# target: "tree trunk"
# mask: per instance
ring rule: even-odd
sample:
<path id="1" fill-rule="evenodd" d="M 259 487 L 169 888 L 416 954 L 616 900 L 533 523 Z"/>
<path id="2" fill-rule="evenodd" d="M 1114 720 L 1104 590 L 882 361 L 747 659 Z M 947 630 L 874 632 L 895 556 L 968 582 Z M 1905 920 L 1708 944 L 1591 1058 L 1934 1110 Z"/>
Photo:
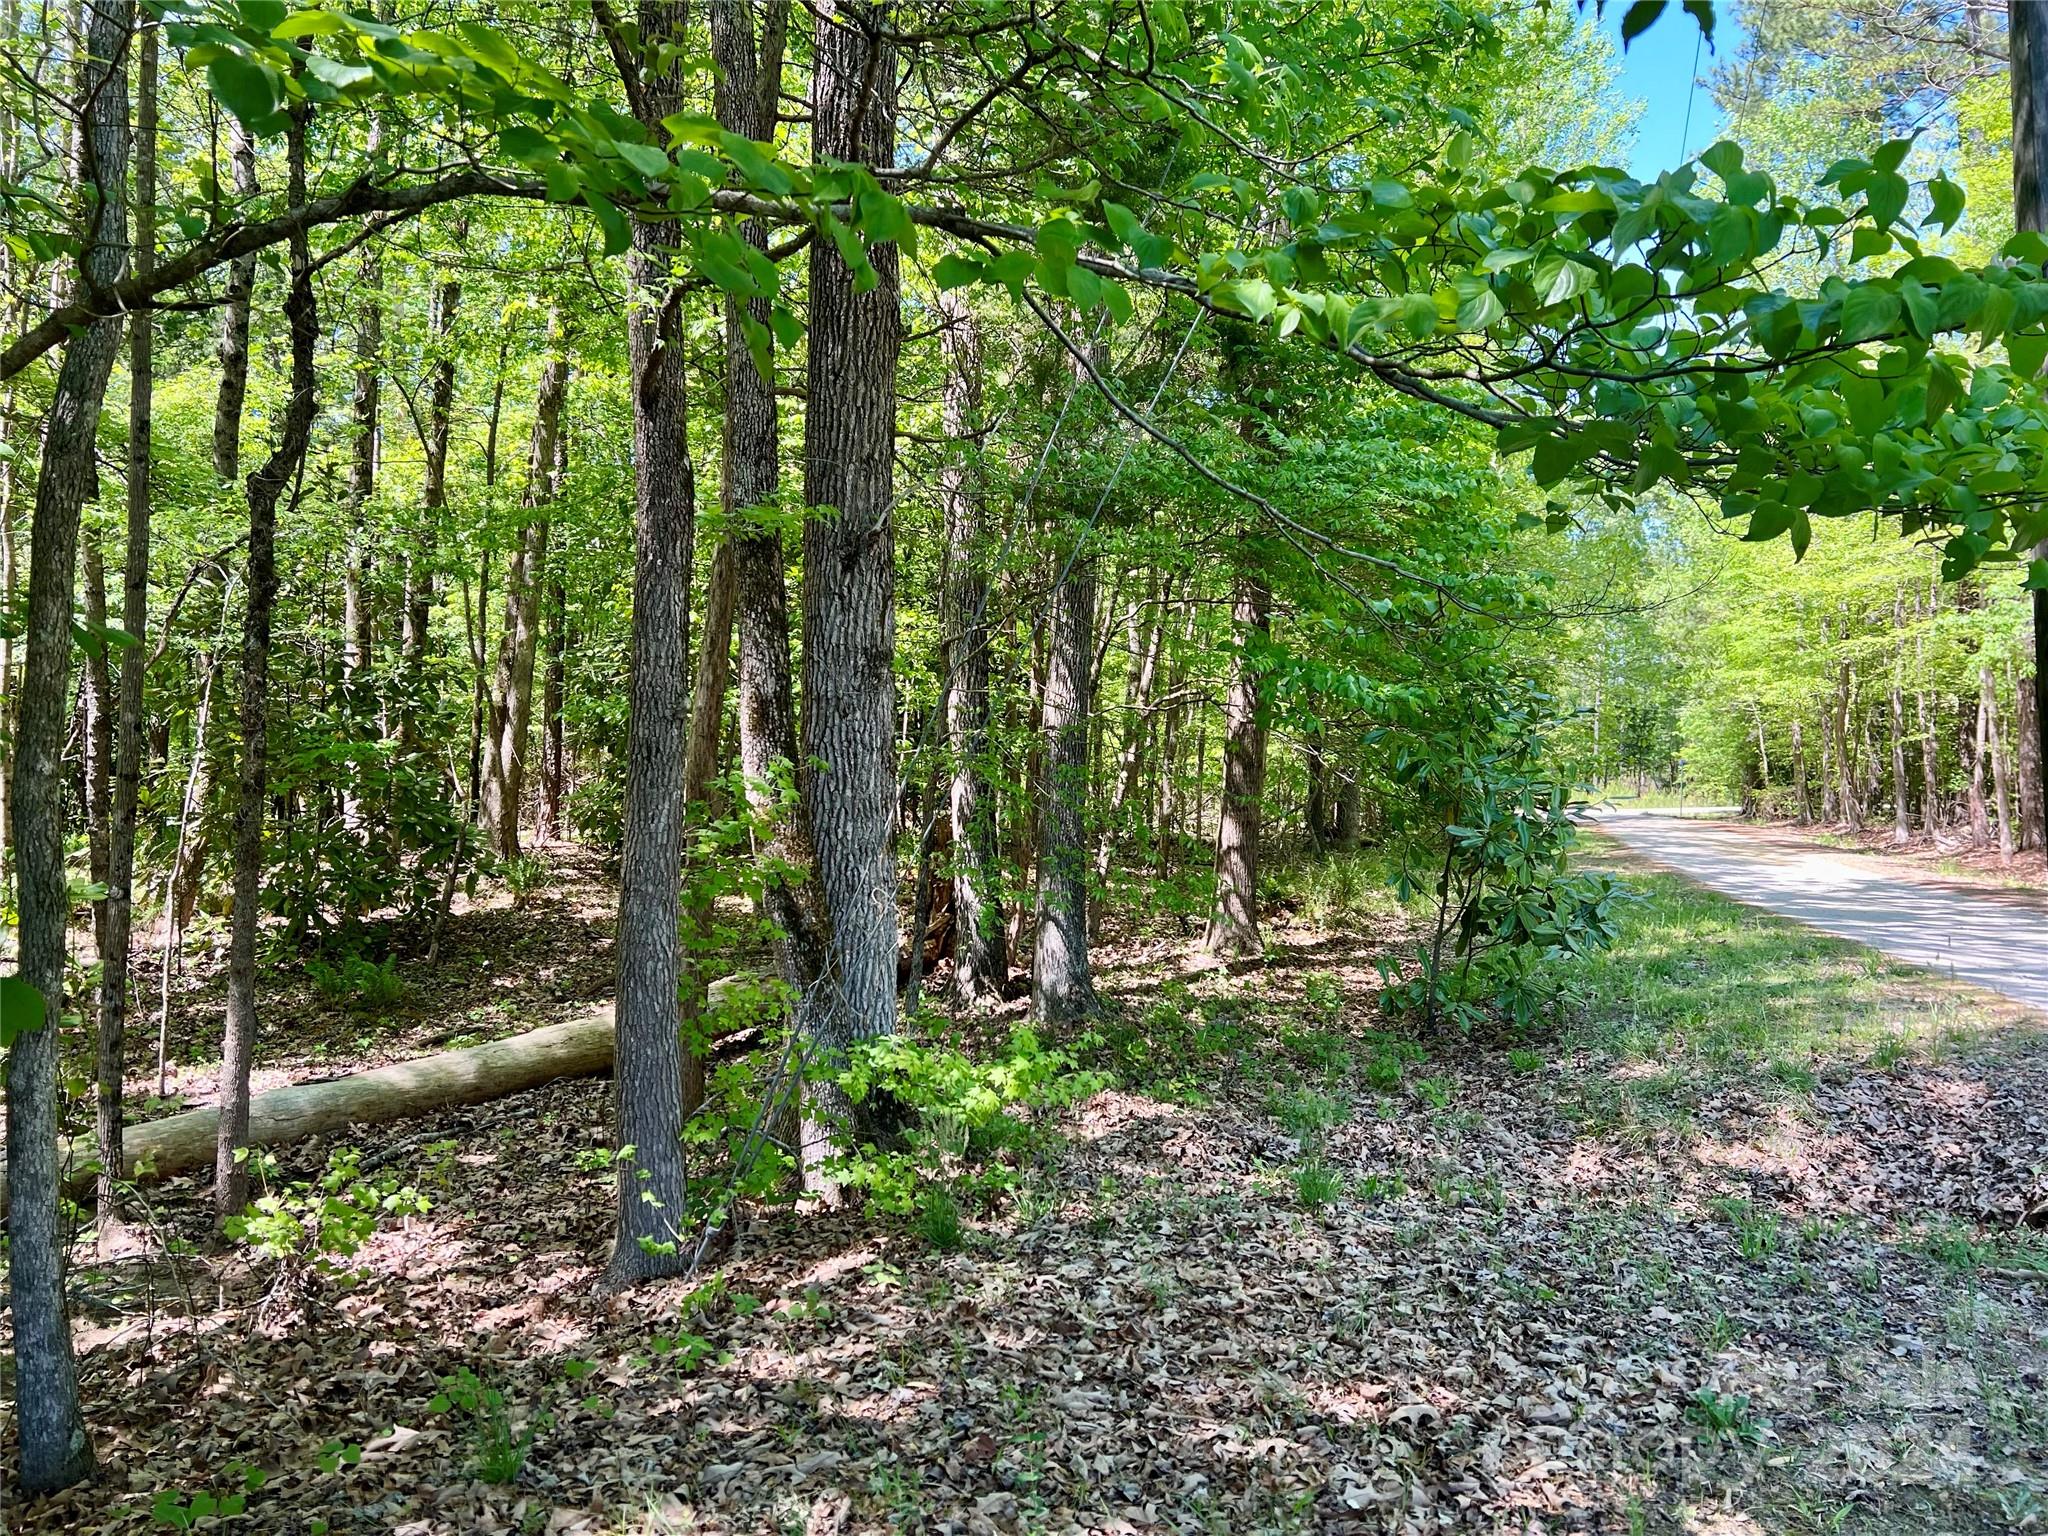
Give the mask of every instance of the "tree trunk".
<path id="1" fill-rule="evenodd" d="M 1063 578 L 1054 587 L 1048 621 L 1048 656 L 1042 716 L 1043 741 L 1036 933 L 1032 985 L 1032 1017 L 1059 1025 L 1100 1011 L 1089 962 L 1087 922 L 1087 858 L 1088 733 L 1092 707 L 1091 673 L 1095 586 L 1094 564 L 1076 549 Z"/>
<path id="2" fill-rule="evenodd" d="M 1339 781 L 1335 830 L 1336 847 L 1345 852 L 1355 851 L 1359 842 L 1361 792 L 1356 772 L 1342 772 Z"/>
<path id="3" fill-rule="evenodd" d="M 1303 763 L 1306 786 L 1304 813 L 1304 829 L 1310 846 L 1318 855 L 1325 851 L 1327 816 L 1327 762 L 1320 739 L 1311 739 L 1303 749 Z"/>
<path id="4" fill-rule="evenodd" d="M 561 818 L 566 776 L 566 748 L 564 715 L 567 636 L 566 593 L 558 570 L 546 584 L 545 646 L 546 658 L 542 699 L 543 755 L 538 837 L 543 844 L 561 836 Z"/>
<path id="5" fill-rule="evenodd" d="M 1969 738 L 1968 742 L 1971 771 L 1968 800 L 1970 831 L 1973 843 L 1977 846 L 1989 845 L 1991 834 L 1986 794 L 1988 762 L 1989 722 L 1980 696 L 1970 703 Z"/>
<path id="6" fill-rule="evenodd" d="M 2008 6 L 2008 43 L 2011 102 L 2015 223 L 2018 231 L 2048 231 L 2048 14 L 2038 5 L 2018 4 Z M 2033 668 L 2036 681 L 2029 712 L 2025 696 L 2020 702 L 2021 768 L 2023 787 L 2028 756 L 2039 765 L 2048 764 L 2048 589 L 2035 589 L 2031 595 Z M 2034 561 L 2048 560 L 2048 541 L 2041 542 L 2031 551 Z"/>
<path id="7" fill-rule="evenodd" d="M 129 320 L 130 405 L 121 629 L 134 641 L 122 647 L 113 748 L 113 784 L 109 823 L 106 915 L 102 939 L 98 1026 L 96 1124 L 103 1166 L 98 1183 L 98 1215 L 104 1229 L 116 1218 L 122 1129 L 126 1018 L 131 954 L 135 841 L 144 740 L 144 694 L 152 508 L 154 318 L 145 310 Z M 147 275 L 154 267 L 159 32 L 147 24 L 137 34 L 135 165 L 134 174 L 135 241 L 133 263 L 137 275 Z"/>
<path id="8" fill-rule="evenodd" d="M 953 763 L 950 789 L 955 933 L 955 988 L 962 1002 L 973 1005 L 1001 998 L 1008 981 L 1007 921 L 997 887 L 999 861 L 994 792 L 990 781 L 990 632 L 987 619 L 990 562 L 983 477 L 983 362 L 979 322 L 964 291 L 951 289 L 938 296 L 946 371 L 941 423 L 951 448 L 940 474 L 940 492 L 946 518 L 945 653 L 948 744 Z"/>
<path id="9" fill-rule="evenodd" d="M 2038 735 L 2031 727 L 2037 715 L 2036 679 L 2032 675 L 2020 674 L 2015 684 L 2018 740 L 2018 767 L 2022 847 L 2037 850 L 2048 845 L 2048 836 L 2044 836 L 2042 757 Z"/>
<path id="10" fill-rule="evenodd" d="M 1855 756 L 1850 728 L 1854 679 L 1850 664 L 1845 659 L 1840 666 L 1833 725 L 1836 751 L 1836 768 L 1838 777 L 1837 802 L 1841 819 L 1851 833 L 1861 832 L 1863 823 L 1859 797 L 1855 780 Z"/>
<path id="11" fill-rule="evenodd" d="M 275 1146 L 355 1126 L 383 1124 L 520 1093 L 563 1078 L 593 1076 L 613 1070 L 616 1026 L 612 1006 L 605 1005 L 564 1021 L 475 1046 L 451 1050 L 341 1076 L 284 1086 L 251 1096 L 248 1146 Z M 126 1126 L 119 1167 L 125 1179 L 162 1179 L 203 1166 L 213 1158 L 220 1112 L 209 1106 Z M 88 1166 L 99 1150 L 85 1138 L 70 1138 L 59 1145 L 57 1165 L 63 1188 L 77 1188 L 91 1180 Z M 715 980 L 707 990 L 715 1003 L 730 986 L 749 983 L 750 978 L 732 977 Z M 0 1214 L 8 1208 L 11 1169 L 0 1159 Z"/>
<path id="12" fill-rule="evenodd" d="M 291 238 L 291 280 L 285 308 L 291 339 L 290 391 L 273 451 L 247 481 L 248 535 L 242 639 L 241 750 L 234 824 L 234 887 L 224 1041 L 219 1094 L 221 1112 L 215 1162 L 215 1215 L 220 1224 L 247 1205 L 247 1172 L 240 1155 L 247 1142 L 250 1071 L 256 1034 L 257 947 L 265 806 L 268 789 L 269 654 L 277 581 L 274 546 L 277 506 L 303 469 L 317 406 L 316 352 L 319 328 L 309 245 L 303 232 Z M 287 137 L 289 207 L 303 206 L 306 194 L 304 116 L 295 116 Z"/>
<path id="13" fill-rule="evenodd" d="M 736 582 L 732 544 L 729 538 L 720 544 L 711 562 L 704 605 L 704 619 L 694 672 L 682 785 L 687 824 L 690 808 L 709 816 L 723 732 L 724 704 L 729 682 Z M 681 1112 L 685 1121 L 702 1106 L 705 1090 L 705 1054 L 700 1021 L 704 1002 L 702 962 L 709 950 L 714 931 L 714 910 L 710 902 L 689 885 L 685 862 L 686 936 L 679 1015 L 684 1052 Z"/>
<path id="14" fill-rule="evenodd" d="M 463 292 L 459 276 L 449 276 L 434 289 L 428 322 L 430 361 L 427 378 L 421 502 L 424 515 L 407 559 L 401 653 L 407 688 L 408 719 L 417 709 L 423 676 L 435 580 L 434 574 L 441 515 L 447 504 L 447 473 L 455 379 L 454 326 Z M 467 243 L 468 219 L 463 214 L 454 221 L 453 240 L 458 251 Z"/>
<path id="15" fill-rule="evenodd" d="M 779 480 L 779 435 L 773 377 L 774 357 L 769 301 L 727 299 L 724 312 L 726 411 L 723 427 L 723 504 L 730 530 L 739 654 L 738 703 L 741 767 L 751 813 L 765 825 L 763 910 L 775 928 L 778 971 L 801 1000 L 825 969 L 827 923 L 803 808 L 789 802 L 788 788 L 795 783 L 798 749 L 784 549 L 776 517 Z M 790 0 L 768 0 L 757 9 L 752 0 L 713 0 L 710 18 L 718 122 L 727 130 L 761 142 L 773 136 Z M 767 228 L 759 220 L 743 222 L 741 236 L 758 250 L 767 249 Z M 763 361 L 758 364 L 746 337 L 749 324 L 760 328 Z"/>
<path id="16" fill-rule="evenodd" d="M 377 701 L 373 678 L 374 634 L 368 504 L 374 493 L 379 461 L 380 368 L 383 341 L 382 262 L 376 245 L 365 247 L 357 285 L 356 358 L 349 409 L 351 435 L 349 467 L 344 501 L 349 521 L 348 544 L 343 564 L 342 713 L 353 746 L 367 745 Z M 365 755 L 350 755 L 341 786 L 342 825 L 359 840 L 367 840 L 368 826 L 365 804 Z M 376 154 L 378 135 L 374 120 L 370 132 L 370 153 Z"/>
<path id="17" fill-rule="evenodd" d="M 1906 732 L 1903 695 L 1904 671 L 1904 614 L 1902 597 L 1895 597 L 1893 617 L 1894 631 L 1893 673 L 1889 697 L 1890 735 L 1894 822 L 1893 841 L 1902 845 L 1910 839 L 1911 833 L 1905 740 Z"/>
<path id="18" fill-rule="evenodd" d="M 89 879 L 104 891 L 108 877 L 108 840 L 111 806 L 113 723 L 112 677 L 107 639 L 106 575 L 100 536 L 96 531 L 86 538 L 82 554 L 86 641 L 83 647 L 83 739 Z M 105 898 L 94 898 L 91 905 L 96 950 L 105 947 Z"/>
<path id="19" fill-rule="evenodd" d="M 519 828 L 531 731 L 532 689 L 539 630 L 539 600 L 550 532 L 546 515 L 529 517 L 507 564 L 504 614 L 496 663 L 482 786 L 483 823 L 494 848 L 505 859 L 519 855 Z M 543 366 L 530 439 L 526 490 L 521 504 L 530 512 L 542 512 L 554 499 L 560 420 L 570 370 L 566 353 L 558 345 Z M 551 336 L 557 328 L 551 317 Z"/>
<path id="20" fill-rule="evenodd" d="M 1796 824 L 1802 826 L 1809 825 L 1813 817 L 1801 721 L 1795 711 L 1790 724 L 1796 811 Z"/>
<path id="21" fill-rule="evenodd" d="M 636 475 L 635 562 L 617 953 L 617 1063 L 614 1078 L 616 1240 L 604 1281 L 611 1288 L 685 1271 L 691 1259 L 682 1240 L 688 1180 L 681 1133 L 684 1054 L 677 1008 L 683 977 L 680 922 L 689 697 L 684 668 L 690 653 L 690 594 L 694 549 L 694 473 L 687 432 L 687 383 L 677 271 L 680 231 L 672 221 L 639 220 L 634 223 L 629 347 Z M 686 0 L 641 0 L 641 41 L 648 47 L 681 46 Z M 652 130 L 681 104 L 675 65 L 643 79 L 645 126 Z"/>
<path id="22" fill-rule="evenodd" d="M 802 788 L 829 924 L 828 984 L 808 989 L 803 1029 L 809 1048 L 803 1158 L 807 1176 L 825 1154 L 835 1122 L 849 1124 L 857 1137 L 869 1128 L 831 1077 L 851 1044 L 893 1032 L 895 1022 L 896 884 L 891 844 L 896 798 L 891 732 L 894 713 L 893 471 L 896 377 L 901 338 L 897 249 L 890 243 L 868 248 L 875 283 L 861 283 L 829 239 L 811 244 L 804 502 L 818 511 L 804 525 Z M 813 143 L 817 156 L 886 168 L 895 160 L 896 62 L 887 7 L 862 0 L 821 0 L 816 9 Z"/>
<path id="23" fill-rule="evenodd" d="M 90 1475 L 96 1462 L 81 1414 L 63 1278 L 64 1248 L 58 1169 L 58 1052 L 70 909 L 65 863 L 62 775 L 76 553 L 80 511 L 93 490 L 95 433 L 121 334 L 119 322 L 104 321 L 76 334 L 66 346 L 48 409 L 32 520 L 26 664 L 14 743 L 12 818 L 18 853 L 19 980 L 40 994 L 40 1019 L 19 1033 L 6 1053 L 7 1141 L 17 1199 L 9 1217 L 8 1285 L 14 1349 L 15 1413 L 23 1490 L 34 1495 L 66 1487 Z M 124 187 L 130 143 L 122 62 L 133 19 L 133 0 L 105 0 L 90 10 L 80 69 L 82 176 L 98 193 L 80 264 L 81 288 L 104 288 L 120 280 L 129 264 Z"/>
<path id="24" fill-rule="evenodd" d="M 1227 731 L 1215 858 L 1216 892 L 1204 945 L 1212 954 L 1246 956 L 1261 953 L 1263 946 L 1258 927 L 1256 876 L 1268 728 L 1259 693 L 1259 647 L 1270 633 L 1270 594 L 1261 578 L 1245 573 L 1239 577 L 1232 615 L 1238 643 L 1226 709 Z"/>
<path id="25" fill-rule="evenodd" d="M 250 316 L 258 259 L 254 253 L 227 264 L 217 354 L 220 377 L 217 389 L 212 443 L 214 471 L 222 480 L 231 481 L 239 476 L 242 419 L 248 384 Z M 232 187 L 237 206 L 249 207 L 258 192 L 254 141 L 236 119 L 228 119 Z"/>
<path id="26" fill-rule="evenodd" d="M 2015 848 L 2007 770 L 2002 748 L 1999 704 L 1995 676 L 1992 667 L 1982 666 L 1980 670 L 1980 740 L 1982 754 L 1988 758 L 1991 774 L 1997 841 L 2001 856 L 2009 861 Z"/>
<path id="27" fill-rule="evenodd" d="M 1132 616 L 1130 627 L 1130 671 L 1124 704 L 1125 731 L 1109 799 L 1098 834 L 1095 868 L 1097 890 L 1105 888 L 1118 835 L 1125 829 L 1126 808 L 1136 800 L 1147 747 L 1152 736 L 1152 720 L 1159 665 L 1169 618 L 1171 578 L 1153 586 L 1146 601 Z"/>

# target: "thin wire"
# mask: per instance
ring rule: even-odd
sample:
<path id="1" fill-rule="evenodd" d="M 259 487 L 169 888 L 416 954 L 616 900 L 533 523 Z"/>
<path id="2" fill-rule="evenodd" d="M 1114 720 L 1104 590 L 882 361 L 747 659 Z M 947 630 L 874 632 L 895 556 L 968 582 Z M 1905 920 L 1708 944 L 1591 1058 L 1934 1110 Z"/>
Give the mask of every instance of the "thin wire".
<path id="1" fill-rule="evenodd" d="M 1700 57 L 1705 35 L 1702 29 L 1696 37 L 1686 108 L 1681 132 L 1679 160 L 1681 164 L 1686 160 L 1692 112 L 1697 93 Z"/>

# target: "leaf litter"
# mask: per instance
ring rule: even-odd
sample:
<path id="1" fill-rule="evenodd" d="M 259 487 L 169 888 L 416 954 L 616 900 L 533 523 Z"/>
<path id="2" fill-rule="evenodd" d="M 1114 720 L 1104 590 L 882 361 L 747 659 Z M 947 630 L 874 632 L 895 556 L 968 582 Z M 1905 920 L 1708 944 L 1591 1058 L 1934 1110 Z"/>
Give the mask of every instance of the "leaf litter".
<path id="1" fill-rule="evenodd" d="M 962 1251 L 936 1254 L 905 1230 L 851 1213 L 758 1209 L 708 1288 L 675 1282 L 600 1300 L 596 1265 L 609 1240 L 609 1182 L 578 1160 L 608 1134 L 605 1084 L 568 1083 L 362 1137 L 461 1150 L 426 1169 L 437 1208 L 373 1238 L 355 1287 L 315 1286 L 287 1316 L 266 1309 L 270 1282 L 244 1259 L 203 1253 L 206 1191 L 191 1179 L 158 1190 L 152 1244 L 116 1263 L 77 1259 L 82 1384 L 104 1467 L 101 1481 L 13 1513 L 20 1531 L 145 1532 L 160 1494 L 223 1488 L 246 1467 L 263 1474 L 235 1528 L 285 1532 L 869 1532 L 2002 1531 L 2039 1528 L 2048 1505 L 2048 1274 L 1989 1246 L 2039 1200 L 2048 1059 L 2028 1041 L 1983 1062 L 1824 1074 L 1806 1106 L 1790 1116 L 1733 1089 L 1679 1127 L 1612 1129 L 1574 1110 L 1626 1069 L 1585 1054 L 1519 1072 L 1478 1042 L 1438 1043 L 1394 1089 L 1369 1087 L 1355 1067 L 1379 1033 L 1367 961 L 1284 932 L 1263 968 L 1187 969 L 1175 944 L 1131 944 L 1108 970 L 1129 1009 L 1172 980 L 1277 1040 L 1304 1013 L 1302 972 L 1336 963 L 1350 1065 L 1275 1051 L 1186 1103 L 1110 1089 L 1063 1116 L 1058 1147 L 1007 1211 L 973 1217 Z M 1347 1106 L 1317 1151 L 1341 1181 L 1336 1200 L 1306 1209 L 1289 1174 L 1307 1146 L 1269 1113 L 1274 1081 L 1318 1082 Z M 479 1478 L 480 1418 L 430 1410 L 445 1379 L 467 1369 L 502 1395 L 505 1439 L 530 1442 L 511 1482 Z M 295 1177 L 322 1167 L 330 1141 L 285 1150 Z"/>

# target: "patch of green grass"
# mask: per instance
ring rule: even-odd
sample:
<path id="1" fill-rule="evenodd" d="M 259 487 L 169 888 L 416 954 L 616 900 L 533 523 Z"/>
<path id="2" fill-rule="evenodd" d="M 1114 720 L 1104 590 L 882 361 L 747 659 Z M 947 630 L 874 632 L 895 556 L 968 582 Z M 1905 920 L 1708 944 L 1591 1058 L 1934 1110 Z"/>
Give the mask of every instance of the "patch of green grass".
<path id="1" fill-rule="evenodd" d="M 1993 1004 L 1978 1004 L 1970 993 L 1865 949 L 1722 897 L 1680 877 L 1623 860 L 1618 872 L 1631 894 L 1621 914 L 1619 939 L 1607 952 L 1562 963 L 1576 1004 L 1566 1009 L 1566 1041 L 1634 1062 L 1658 1064 L 1678 1104 L 1693 1102 L 1703 1090 L 1743 1079 L 1778 1093 L 1802 1097 L 1829 1063 L 1886 1068 L 1923 1049 L 1933 1050 L 1994 1025 Z M 1601 853 L 1591 862 L 1612 866 Z"/>
<path id="2" fill-rule="evenodd" d="M 1295 1166 L 1292 1176 L 1297 1198 L 1304 1207 L 1312 1210 L 1319 1209 L 1336 1201 L 1343 1191 L 1342 1178 L 1319 1158 L 1310 1158 Z"/>
<path id="3" fill-rule="evenodd" d="M 1303 1138 L 1313 1137 L 1343 1122 L 1350 1112 L 1344 1101 L 1332 1095 L 1302 1088 L 1271 1094 L 1266 1101 L 1266 1112 L 1291 1134 Z"/>
<path id="4" fill-rule="evenodd" d="M 1743 1258 L 1751 1262 L 1760 1262 L 1777 1251 L 1781 1240 L 1778 1218 L 1771 1212 L 1758 1210 L 1748 1200 L 1727 1198 L 1713 1202 L 1716 1212 L 1734 1229 L 1738 1250 Z"/>
<path id="5" fill-rule="evenodd" d="M 951 1191 L 942 1187 L 933 1187 L 927 1190 L 911 1222 L 912 1230 L 935 1251 L 945 1253 L 958 1251 L 965 1243 L 965 1232 L 958 1203 Z"/>

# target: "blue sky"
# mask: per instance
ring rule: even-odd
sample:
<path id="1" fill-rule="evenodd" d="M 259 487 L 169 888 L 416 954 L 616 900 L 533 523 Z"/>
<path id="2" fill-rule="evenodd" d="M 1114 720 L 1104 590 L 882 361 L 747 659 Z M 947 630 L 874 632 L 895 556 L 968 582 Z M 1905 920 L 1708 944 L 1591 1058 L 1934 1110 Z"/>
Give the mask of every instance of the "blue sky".
<path id="1" fill-rule="evenodd" d="M 1733 3 L 1718 2 L 1713 47 L 1701 46 L 1699 28 L 1674 0 L 1663 15 L 1621 55 L 1620 93 L 1645 104 L 1629 169 L 1639 179 L 1650 179 L 1715 142 L 1723 122 L 1706 82 L 1719 60 L 1733 55 L 1743 35 Z M 1628 8 L 1627 0 L 1608 0 L 1600 25 L 1618 44 L 1621 20 Z M 1696 49 L 1699 85 L 1693 87 Z"/>

